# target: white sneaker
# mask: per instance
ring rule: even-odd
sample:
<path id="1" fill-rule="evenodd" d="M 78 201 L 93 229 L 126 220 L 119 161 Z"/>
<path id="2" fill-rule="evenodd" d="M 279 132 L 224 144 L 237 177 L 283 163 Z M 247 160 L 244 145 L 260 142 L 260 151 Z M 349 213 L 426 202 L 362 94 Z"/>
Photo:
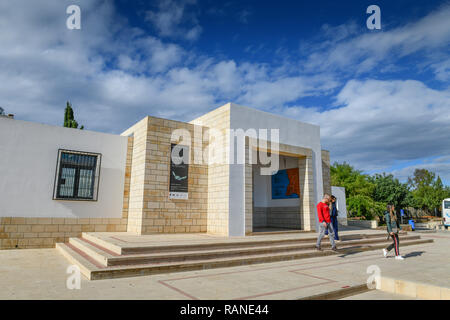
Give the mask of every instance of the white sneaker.
<path id="1" fill-rule="evenodd" d="M 398 260 L 404 260 L 404 258 L 400 255 L 398 256 L 396 256 L 395 259 Z"/>
<path id="2" fill-rule="evenodd" d="M 385 249 L 383 249 L 383 256 L 386 257 L 387 257 L 388 251 Z"/>

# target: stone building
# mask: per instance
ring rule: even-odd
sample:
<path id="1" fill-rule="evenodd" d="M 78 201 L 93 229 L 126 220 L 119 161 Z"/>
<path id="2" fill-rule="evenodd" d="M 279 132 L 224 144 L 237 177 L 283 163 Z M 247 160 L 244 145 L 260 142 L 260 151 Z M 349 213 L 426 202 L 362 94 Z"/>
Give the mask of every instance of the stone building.
<path id="1" fill-rule="evenodd" d="M 157 233 L 191 233 L 204 232 L 226 236 L 244 236 L 260 231 L 275 231 L 293 229 L 310 231 L 317 229 L 315 206 L 325 192 L 331 192 L 329 152 L 321 149 L 319 126 L 306 123 L 234 104 L 229 103 L 187 123 L 147 116 L 120 135 L 116 135 L 44 125 L 0 117 L 0 177 L 0 232 L 1 248 L 20 248 L 49 247 L 85 232 L 130 232 L 138 235 Z"/>

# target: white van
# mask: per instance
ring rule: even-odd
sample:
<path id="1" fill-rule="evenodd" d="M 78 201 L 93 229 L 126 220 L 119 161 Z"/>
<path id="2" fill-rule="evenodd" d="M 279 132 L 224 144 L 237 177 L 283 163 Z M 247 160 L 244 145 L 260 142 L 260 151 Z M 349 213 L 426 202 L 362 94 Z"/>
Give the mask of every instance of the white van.
<path id="1" fill-rule="evenodd" d="M 442 203 L 442 216 L 444 221 L 444 225 L 447 227 L 450 226 L 450 198 L 446 199 L 444 199 Z"/>

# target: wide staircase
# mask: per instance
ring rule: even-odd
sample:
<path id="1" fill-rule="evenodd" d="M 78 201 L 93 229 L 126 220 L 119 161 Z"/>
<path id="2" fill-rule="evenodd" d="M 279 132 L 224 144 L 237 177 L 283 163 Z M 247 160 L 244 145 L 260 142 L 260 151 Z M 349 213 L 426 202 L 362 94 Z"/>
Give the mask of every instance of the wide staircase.
<path id="1" fill-rule="evenodd" d="M 379 233 L 362 233 L 341 235 L 341 240 L 338 244 L 338 252 L 331 251 L 328 239 L 324 238 L 322 245 L 323 251 L 315 251 L 316 235 L 312 233 L 300 236 L 295 233 L 285 235 L 281 237 L 262 235 L 230 240 L 226 238 L 212 241 L 158 243 L 150 245 L 135 243 L 123 245 L 118 241 L 112 241 L 102 233 L 83 233 L 81 238 L 70 238 L 68 243 L 57 243 L 56 247 L 70 262 L 79 266 L 82 274 L 92 280 L 127 277 L 226 267 L 309 258 L 331 255 L 343 255 L 384 248 L 392 241 L 388 240 L 385 232 Z M 420 235 L 415 235 L 402 232 L 400 236 L 401 247 L 433 242 L 431 239 L 421 239 Z"/>

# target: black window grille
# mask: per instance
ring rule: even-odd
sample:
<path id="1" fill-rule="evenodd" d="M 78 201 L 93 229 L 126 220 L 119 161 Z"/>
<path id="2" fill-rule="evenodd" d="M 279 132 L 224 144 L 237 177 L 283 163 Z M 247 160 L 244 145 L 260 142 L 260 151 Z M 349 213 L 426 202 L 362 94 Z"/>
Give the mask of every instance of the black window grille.
<path id="1" fill-rule="evenodd" d="M 64 150 L 59 150 L 54 194 L 54 199 L 69 200 L 97 200 L 99 175 L 101 158 L 101 154 Z"/>

